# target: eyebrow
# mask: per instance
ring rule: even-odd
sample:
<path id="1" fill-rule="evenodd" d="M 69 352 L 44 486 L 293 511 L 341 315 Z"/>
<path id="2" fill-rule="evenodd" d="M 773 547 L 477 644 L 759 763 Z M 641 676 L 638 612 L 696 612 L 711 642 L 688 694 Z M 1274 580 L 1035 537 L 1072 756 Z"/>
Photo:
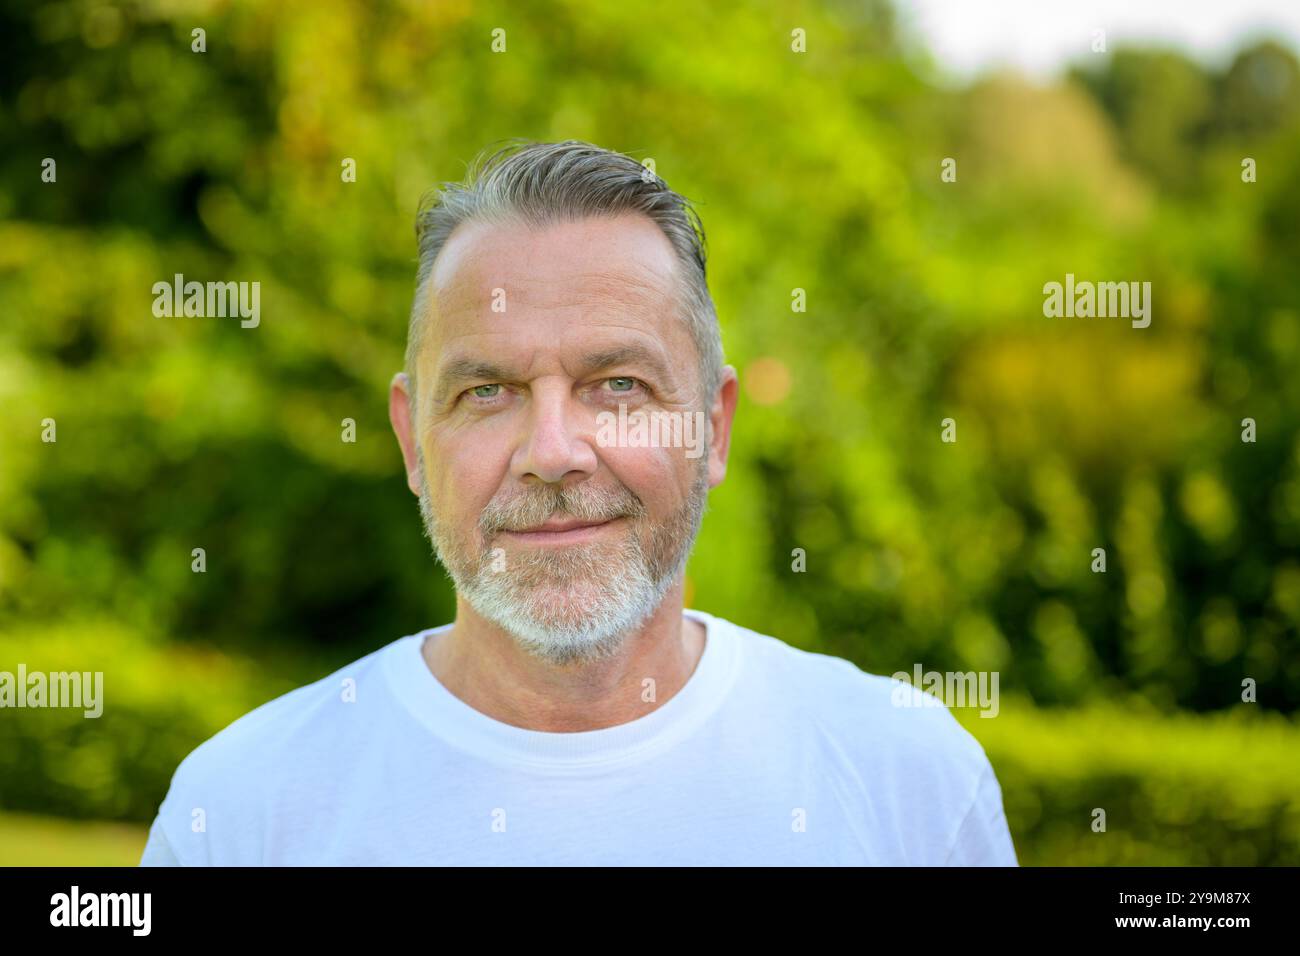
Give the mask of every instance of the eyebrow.
<path id="1" fill-rule="evenodd" d="M 441 404 L 451 389 L 458 383 L 469 380 L 482 379 L 493 381 L 505 380 L 512 377 L 508 370 L 489 362 L 473 359 L 458 359 L 449 362 L 440 369 L 436 378 L 437 386 L 434 393 L 434 401 Z"/>
<path id="2" fill-rule="evenodd" d="M 670 384 L 675 384 L 675 379 L 659 354 L 645 346 L 637 344 L 631 344 L 586 354 L 583 359 L 583 368 L 589 371 L 597 371 L 619 365 L 643 365 Z"/>
<path id="3" fill-rule="evenodd" d="M 434 401 L 441 404 L 458 384 L 465 381 L 480 380 L 491 382 L 503 382 L 517 378 L 517 373 L 490 361 L 470 358 L 449 360 L 437 373 Z M 656 352 L 642 345 L 630 344 L 588 353 L 581 359 L 581 366 L 586 374 L 615 366 L 640 364 L 648 368 L 671 386 L 676 383 L 668 367 Z"/>

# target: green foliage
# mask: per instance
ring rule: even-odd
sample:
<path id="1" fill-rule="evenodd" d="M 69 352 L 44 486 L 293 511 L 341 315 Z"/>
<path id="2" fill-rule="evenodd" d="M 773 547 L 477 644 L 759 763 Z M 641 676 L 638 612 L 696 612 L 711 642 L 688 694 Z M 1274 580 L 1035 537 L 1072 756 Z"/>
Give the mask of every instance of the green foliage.
<path id="1" fill-rule="evenodd" d="M 271 654 L 256 662 L 212 649 L 172 642 L 148 642 L 134 632 L 103 621 L 79 620 L 59 625 L 7 632 L 5 639 L 6 670 L 16 666 L 9 660 L 24 662 L 27 672 L 103 672 L 102 715 L 86 718 L 83 709 L 35 708 L 6 710 L 0 725 L 0 806 L 24 811 L 80 817 L 148 822 L 156 812 L 178 762 L 193 748 L 243 714 L 281 694 L 330 672 L 314 672 L 314 665 Z"/>
<path id="2" fill-rule="evenodd" d="M 139 862 L 147 840 L 148 828 L 145 824 L 81 823 L 26 814 L 0 813 L 0 867 L 29 866 L 136 866 Z"/>
<path id="3" fill-rule="evenodd" d="M 1021 865 L 1219 866 L 1298 865 L 1300 856 L 1300 728 L 1294 721 L 1243 703 L 1233 710 L 1210 716 L 1162 715 L 1139 697 L 1075 710 L 1035 709 L 1022 700 L 1004 699 L 997 718 L 981 718 L 976 711 L 956 709 L 952 712 L 980 741 L 993 764 L 1003 792 L 1005 809 Z M 1094 829 L 1097 808 L 1105 811 L 1105 830 Z"/>

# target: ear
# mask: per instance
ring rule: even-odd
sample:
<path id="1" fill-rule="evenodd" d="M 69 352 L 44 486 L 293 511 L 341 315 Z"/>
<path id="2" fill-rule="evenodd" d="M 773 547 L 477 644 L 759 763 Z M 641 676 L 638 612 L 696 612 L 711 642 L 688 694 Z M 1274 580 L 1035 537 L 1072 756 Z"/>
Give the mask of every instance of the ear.
<path id="1" fill-rule="evenodd" d="M 723 368 L 719 387 L 710 412 L 711 436 L 708 467 L 710 488 L 718 486 L 725 478 L 730 442 L 731 428 L 738 399 L 738 377 L 734 367 L 728 365 Z"/>
<path id="2" fill-rule="evenodd" d="M 414 432 L 413 411 L 416 396 L 411 395 L 409 377 L 403 372 L 399 372 L 393 378 L 390 385 L 389 404 L 389 418 L 401 450 L 407 477 L 408 488 L 416 495 L 420 494 L 419 466 L 416 443 L 417 437 Z"/>

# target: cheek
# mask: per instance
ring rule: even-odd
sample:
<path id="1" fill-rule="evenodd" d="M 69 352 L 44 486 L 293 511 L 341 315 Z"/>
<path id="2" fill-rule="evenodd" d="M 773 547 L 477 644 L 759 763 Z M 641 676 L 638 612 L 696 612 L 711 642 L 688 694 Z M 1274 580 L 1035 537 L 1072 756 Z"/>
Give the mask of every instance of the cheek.
<path id="1" fill-rule="evenodd" d="M 600 449 L 602 462 L 614 476 L 641 499 L 651 514 L 671 513 L 689 493 L 696 462 L 685 457 L 684 448 L 647 448 L 629 447 Z"/>
<path id="2" fill-rule="evenodd" d="M 429 484 L 435 507 L 440 517 L 458 527 L 475 525 L 483 509 L 501 487 L 508 469 L 509 457 L 508 451 L 495 452 L 490 443 L 463 436 L 443 441 L 431 440 L 425 450 L 425 460 L 429 467 Z"/>

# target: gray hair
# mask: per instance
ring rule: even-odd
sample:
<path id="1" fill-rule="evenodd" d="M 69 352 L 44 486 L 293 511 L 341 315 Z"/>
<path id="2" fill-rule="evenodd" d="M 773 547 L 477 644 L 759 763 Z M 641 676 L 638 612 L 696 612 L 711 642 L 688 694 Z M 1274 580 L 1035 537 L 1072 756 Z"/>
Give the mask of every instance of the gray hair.
<path id="1" fill-rule="evenodd" d="M 471 165 L 464 184 L 446 183 L 423 198 L 415 220 L 419 262 L 405 358 L 406 370 L 414 394 L 416 361 L 422 342 L 424 317 L 427 313 L 429 279 L 436 258 L 457 226 L 468 221 L 521 222 L 534 228 L 560 222 L 640 211 L 660 228 L 673 247 L 684 277 L 676 299 L 681 318 L 686 322 L 698 352 L 702 398 L 706 412 L 720 385 L 723 356 L 719 326 L 706 278 L 707 251 L 703 225 L 689 200 L 670 189 L 663 180 L 629 156 L 576 140 L 547 144 L 515 139 L 493 152 L 483 151 Z"/>

